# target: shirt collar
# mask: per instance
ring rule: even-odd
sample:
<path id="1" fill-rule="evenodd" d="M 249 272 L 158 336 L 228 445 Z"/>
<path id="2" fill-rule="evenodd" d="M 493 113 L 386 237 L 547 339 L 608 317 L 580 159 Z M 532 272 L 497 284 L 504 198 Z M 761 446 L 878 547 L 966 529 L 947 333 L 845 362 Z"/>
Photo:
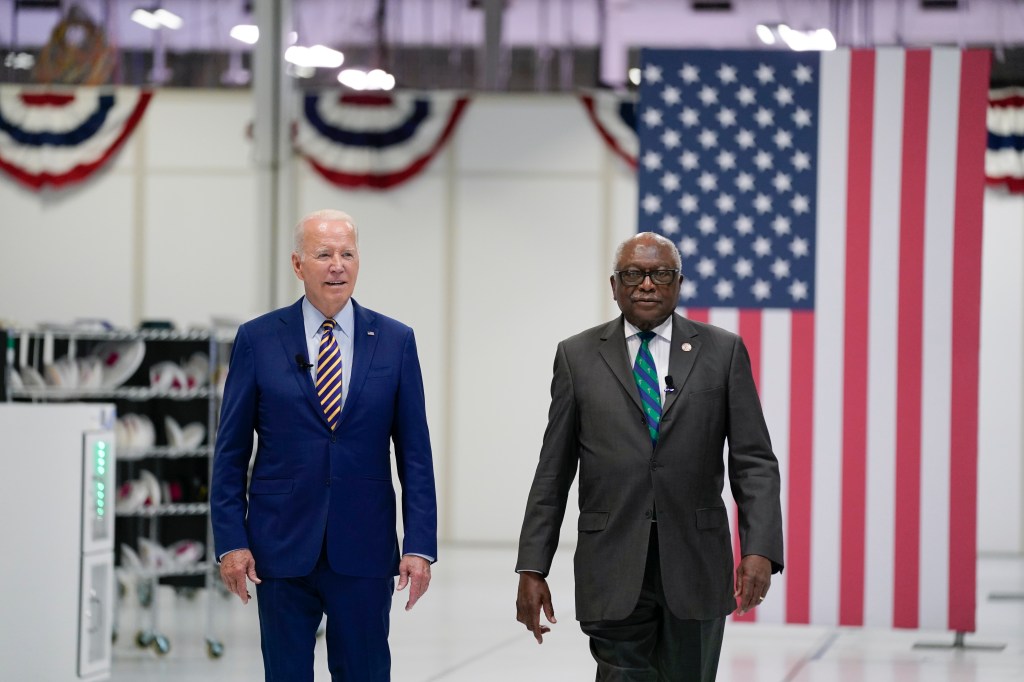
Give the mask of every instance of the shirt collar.
<path id="1" fill-rule="evenodd" d="M 671 333 L 673 317 L 671 314 L 663 323 L 652 329 L 655 334 L 671 344 Z M 624 327 L 625 337 L 628 339 L 638 334 L 640 330 L 628 321 L 624 319 Z"/>
<path id="2" fill-rule="evenodd" d="M 304 329 L 307 338 L 311 338 L 318 334 L 324 322 L 327 318 L 309 302 L 307 298 L 303 296 L 302 309 Z M 335 329 L 351 339 L 354 332 L 354 311 L 351 298 L 334 319 L 337 324 Z"/>

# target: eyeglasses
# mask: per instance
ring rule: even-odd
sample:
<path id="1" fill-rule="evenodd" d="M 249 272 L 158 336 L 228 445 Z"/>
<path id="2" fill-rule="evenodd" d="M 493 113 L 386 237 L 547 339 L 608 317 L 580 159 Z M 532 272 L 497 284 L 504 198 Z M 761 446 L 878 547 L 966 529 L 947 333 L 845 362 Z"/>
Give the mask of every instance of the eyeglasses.
<path id="1" fill-rule="evenodd" d="M 646 270 L 628 269 L 630 270 L 613 271 L 619 278 L 620 282 L 625 286 L 639 286 L 648 276 L 655 285 L 667 285 L 673 283 L 679 271 L 678 269 L 666 269 Z"/>

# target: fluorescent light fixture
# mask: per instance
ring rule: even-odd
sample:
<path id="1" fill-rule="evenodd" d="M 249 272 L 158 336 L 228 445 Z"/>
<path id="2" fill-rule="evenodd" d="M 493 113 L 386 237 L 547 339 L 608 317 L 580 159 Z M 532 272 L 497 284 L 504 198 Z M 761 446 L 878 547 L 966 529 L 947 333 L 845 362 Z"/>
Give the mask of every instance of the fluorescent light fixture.
<path id="1" fill-rule="evenodd" d="M 33 68 L 35 64 L 35 58 L 31 53 L 23 52 L 16 53 L 10 52 L 4 57 L 4 66 L 17 70 L 29 70 Z"/>
<path id="2" fill-rule="evenodd" d="M 284 56 L 285 60 L 297 66 L 306 67 L 336 68 L 341 66 L 344 60 L 344 54 L 322 45 L 316 45 L 309 47 L 294 45 L 287 48 Z"/>
<path id="3" fill-rule="evenodd" d="M 756 32 L 758 37 L 764 44 L 771 45 L 775 44 L 776 40 L 774 32 L 771 27 L 764 24 L 758 24 L 756 27 Z"/>
<path id="4" fill-rule="evenodd" d="M 235 39 L 251 45 L 257 43 L 259 36 L 259 31 L 258 26 L 251 24 L 241 24 L 233 26 L 230 32 L 230 36 Z"/>
<path id="5" fill-rule="evenodd" d="M 795 51 L 831 51 L 836 49 L 837 45 L 835 39 L 830 31 L 824 28 L 815 30 L 803 31 L 795 30 L 785 24 L 779 24 L 778 29 L 779 35 L 789 48 Z"/>
<path id="6" fill-rule="evenodd" d="M 161 28 L 166 28 L 174 30 L 180 29 L 183 25 L 183 21 L 181 17 L 167 10 L 161 8 L 152 11 L 142 8 L 138 8 L 133 10 L 130 16 L 133 21 L 143 26 L 152 30 L 157 30 Z"/>
<path id="7" fill-rule="evenodd" d="M 396 82 L 394 76 L 380 69 L 374 69 L 368 72 L 358 69 L 345 69 L 339 73 L 337 78 L 340 83 L 355 90 L 381 90 L 388 91 L 394 88 Z"/>
<path id="8" fill-rule="evenodd" d="M 641 82 L 641 70 L 635 67 L 628 70 L 628 78 L 631 83 L 638 86 Z"/>

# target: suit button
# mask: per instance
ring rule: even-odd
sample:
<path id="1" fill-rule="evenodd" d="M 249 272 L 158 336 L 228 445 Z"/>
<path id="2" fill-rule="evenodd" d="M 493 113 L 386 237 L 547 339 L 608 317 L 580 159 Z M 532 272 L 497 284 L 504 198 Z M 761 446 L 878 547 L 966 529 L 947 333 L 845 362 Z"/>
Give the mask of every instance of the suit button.
<path id="1" fill-rule="evenodd" d="M 331 437 L 331 443 L 335 443 L 337 441 L 337 437 L 336 434 L 332 434 Z"/>
<path id="2" fill-rule="evenodd" d="M 330 487 L 331 483 L 331 482 L 329 478 L 325 480 L 326 487 Z"/>
<path id="3" fill-rule="evenodd" d="M 645 519 L 649 519 L 652 517 L 652 513 L 651 510 L 647 510 L 646 512 L 645 510 L 644 517 Z"/>

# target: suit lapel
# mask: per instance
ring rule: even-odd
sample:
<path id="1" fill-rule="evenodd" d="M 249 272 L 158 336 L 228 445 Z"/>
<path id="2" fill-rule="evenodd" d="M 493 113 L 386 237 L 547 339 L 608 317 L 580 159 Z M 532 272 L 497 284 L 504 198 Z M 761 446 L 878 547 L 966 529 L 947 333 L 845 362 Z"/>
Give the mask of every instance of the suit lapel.
<path id="1" fill-rule="evenodd" d="M 672 406 L 683 389 L 701 349 L 701 342 L 698 329 L 692 322 L 677 314 L 673 314 L 673 326 L 669 360 L 669 370 L 668 375 L 672 376 L 676 391 L 667 393 L 663 408 L 663 416 Z M 684 346 L 688 346 L 688 350 L 684 350 Z"/>
<path id="2" fill-rule="evenodd" d="M 349 390 L 339 420 L 339 428 L 351 412 L 353 407 L 356 403 L 363 386 L 376 349 L 379 331 L 375 323 L 376 315 L 360 306 L 352 299 L 354 317 L 353 334 L 353 359 L 349 382 Z"/>
<path id="3" fill-rule="evenodd" d="M 621 315 L 617 320 L 610 322 L 603 331 L 600 338 L 602 342 L 599 352 L 612 373 L 618 380 L 639 409 L 642 409 L 636 385 L 632 373 L 632 367 L 628 355 L 624 329 L 623 319 Z"/>
<path id="4" fill-rule="evenodd" d="M 278 334 L 288 365 L 296 365 L 296 356 L 311 361 L 307 356 L 308 352 L 302 310 L 302 297 L 297 302 L 283 311 L 280 320 L 282 324 L 279 329 Z M 308 369 L 298 369 L 294 374 L 294 380 L 298 382 L 300 389 L 312 407 L 326 424 L 326 418 L 320 406 L 315 390 L 315 386 Z"/>

